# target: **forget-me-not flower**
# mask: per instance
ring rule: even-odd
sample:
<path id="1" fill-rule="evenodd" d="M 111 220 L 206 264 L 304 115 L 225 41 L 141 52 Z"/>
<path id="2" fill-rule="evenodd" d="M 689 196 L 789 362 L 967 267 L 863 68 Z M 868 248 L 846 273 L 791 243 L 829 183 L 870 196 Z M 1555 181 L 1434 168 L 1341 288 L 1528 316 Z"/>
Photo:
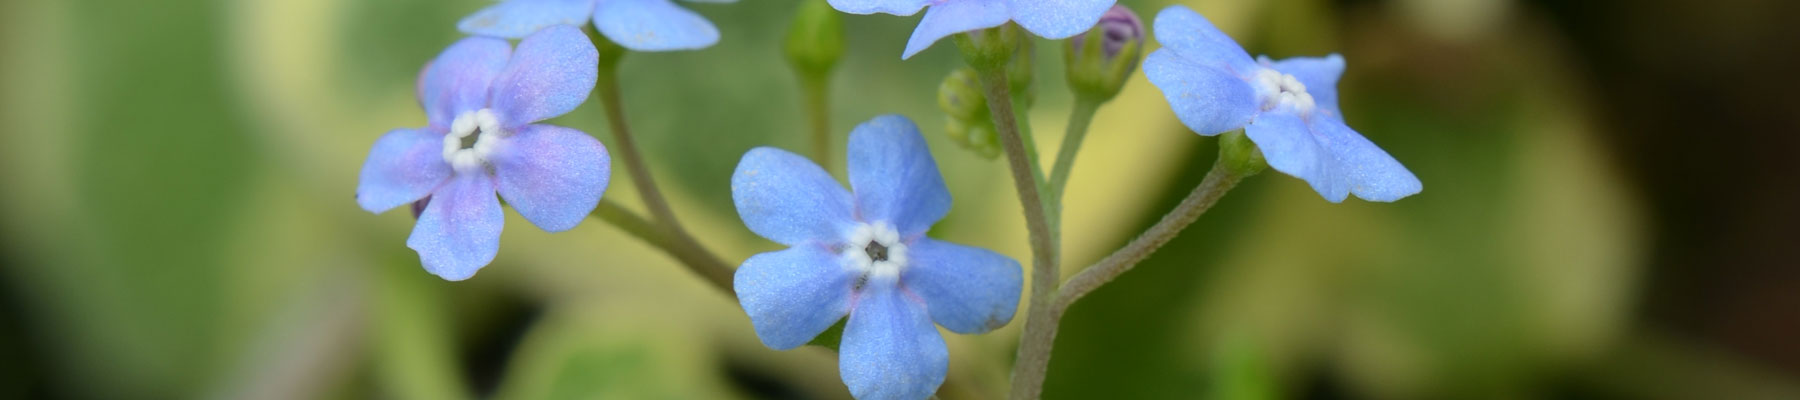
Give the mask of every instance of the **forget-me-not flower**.
<path id="1" fill-rule="evenodd" d="M 448 280 L 464 280 L 494 259 L 504 218 L 496 193 L 524 217 L 546 231 L 557 232 L 573 228 L 593 210 L 609 182 L 610 158 L 601 143 L 579 130 L 533 123 L 565 114 L 583 102 L 596 85 L 597 49 L 578 28 L 559 24 L 522 39 L 515 50 L 503 39 L 474 37 L 455 42 L 426 67 L 417 81 L 417 96 L 430 122 L 425 128 L 392 130 L 376 141 L 361 172 L 356 201 L 364 208 L 376 213 L 423 200 L 424 207 L 407 242 L 429 272 Z"/>
<path id="2" fill-rule="evenodd" d="M 840 347 L 840 375 L 854 396 L 860 399 L 923 399 L 934 393 L 945 377 L 948 362 L 946 346 L 933 323 L 963 334 L 983 333 L 1007 324 L 1015 314 L 1021 290 L 1021 267 L 1015 260 L 988 250 L 925 238 L 928 228 L 948 213 L 952 199 L 917 127 L 907 118 L 890 114 L 863 123 L 851 133 L 847 158 L 851 193 L 812 161 L 789 152 L 767 147 L 753 149 L 743 157 L 732 179 L 733 200 L 741 217 L 752 232 L 791 247 L 750 257 L 735 273 L 735 290 L 762 343 L 780 351 L 803 345 L 848 315 Z"/>
<path id="3" fill-rule="evenodd" d="M 1183 6 L 1170 6 L 1157 15 L 1154 34 L 1164 47 L 1152 53 L 1145 62 L 1145 74 L 1162 92 L 1182 122 L 1197 133 L 1210 136 L 1242 128 L 1274 169 L 1305 180 L 1328 201 L 1339 202 L 1351 194 L 1368 201 L 1394 201 L 1421 191 L 1421 182 L 1394 158 L 1346 125 L 1339 109 L 1336 84 L 1346 64 L 1342 56 L 1334 54 L 1324 57 L 1296 57 L 1274 62 L 1265 56 L 1253 60 L 1240 46 L 1197 13 Z"/>
<path id="4" fill-rule="evenodd" d="M 469 34 L 507 38 L 522 38 L 542 28 L 554 25 L 568 25 L 581 26 L 591 19 L 597 31 L 613 42 L 634 51 L 664 51 L 701 49 L 715 44 L 720 37 L 717 28 L 705 18 L 668 0 L 505 0 L 466 17 L 458 22 L 458 29 Z M 689 1 L 723 3 L 737 0 L 689 0 Z"/>
<path id="5" fill-rule="evenodd" d="M 1062 39 L 1088 31 L 1117 0 L 828 0 L 829 4 L 840 11 L 855 14 L 883 13 L 908 17 L 929 5 L 929 9 L 910 38 L 902 57 L 907 59 L 943 38 L 957 33 L 999 26 L 1011 21 L 1036 35 L 1051 39 Z"/>

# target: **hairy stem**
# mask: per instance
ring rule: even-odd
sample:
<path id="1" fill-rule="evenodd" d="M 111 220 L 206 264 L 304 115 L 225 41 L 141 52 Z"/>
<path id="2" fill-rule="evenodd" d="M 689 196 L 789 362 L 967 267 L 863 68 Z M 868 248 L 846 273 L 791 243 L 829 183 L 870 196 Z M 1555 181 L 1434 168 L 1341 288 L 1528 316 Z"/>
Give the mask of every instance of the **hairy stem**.
<path id="1" fill-rule="evenodd" d="M 1025 211 L 1033 257 L 1031 295 L 1026 318 L 1026 325 L 1013 374 L 1011 399 L 1033 399 L 1038 397 L 1049 356 L 1049 344 L 1054 338 L 1055 317 L 1048 315 L 1059 278 L 1055 248 L 1042 194 L 1041 173 L 1031 157 L 1018 128 L 1009 91 L 1009 84 L 1004 68 L 978 68 L 990 111 L 1007 157 L 1021 204 Z"/>
<path id="2" fill-rule="evenodd" d="M 829 124 L 829 76 L 816 76 L 801 74 L 800 79 L 804 104 L 812 133 L 812 151 L 815 162 L 822 166 L 834 165 L 834 155 L 832 143 L 832 137 Z"/>
<path id="3" fill-rule="evenodd" d="M 632 136 L 624 115 L 616 67 L 616 58 L 601 64 L 596 88 L 616 140 L 615 153 L 620 155 L 653 221 L 646 221 L 610 202 L 603 201 L 593 214 L 632 233 L 676 258 L 686 267 L 729 294 L 733 294 L 733 269 L 699 243 L 683 228 L 655 183 L 654 178 Z"/>
<path id="4" fill-rule="evenodd" d="M 1157 223 L 1126 245 L 1069 279 L 1058 296 L 1054 307 L 1058 316 L 1076 301 L 1101 286 L 1130 270 L 1172 239 L 1209 209 L 1245 176 L 1233 173 L 1230 168 L 1224 167 L 1222 158 L 1220 163 L 1216 163 L 1200 184 L 1172 210 L 1161 218 Z"/>
<path id="5" fill-rule="evenodd" d="M 1078 98 L 1070 115 L 1070 119 L 1053 167 L 1048 185 L 1051 189 L 1054 204 L 1060 209 L 1061 199 L 1066 187 L 1067 182 L 1072 174 L 1073 164 L 1086 135 L 1090 125 L 1101 103 L 1077 95 Z"/>

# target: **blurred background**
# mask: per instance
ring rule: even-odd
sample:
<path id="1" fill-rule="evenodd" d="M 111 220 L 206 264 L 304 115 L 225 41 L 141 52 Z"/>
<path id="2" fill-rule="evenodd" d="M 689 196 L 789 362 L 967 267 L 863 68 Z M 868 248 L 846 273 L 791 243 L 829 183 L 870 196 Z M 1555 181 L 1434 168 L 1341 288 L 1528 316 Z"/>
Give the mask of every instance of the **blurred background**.
<path id="1" fill-rule="evenodd" d="M 1797 2 L 1782 0 L 1658 1 L 1447 0 L 1126 1 L 1147 21 L 1168 4 L 1189 4 L 1257 54 L 1281 57 L 1339 52 L 1350 61 L 1339 88 L 1348 122 L 1418 174 L 1425 192 L 1392 204 L 1325 203 L 1300 180 L 1272 172 L 1250 179 L 1160 254 L 1073 307 L 1064 322 L 1045 392 L 1048 398 L 1341 399 L 1800 399 L 1800 173 L 1791 161 L 1800 145 Z M 22 1 L 0 3 L 0 375 L 3 398 L 392 398 L 847 399 L 831 351 L 815 346 L 780 353 L 761 346 L 737 305 L 643 243 L 597 220 L 551 236 L 509 211 L 500 257 L 469 282 L 446 282 L 426 273 L 404 243 L 413 219 L 402 210 L 372 216 L 353 202 L 357 173 L 372 142 L 387 129 L 425 124 L 412 92 L 419 67 L 460 36 L 453 24 L 487 0 Z M 690 230 L 732 262 L 779 247 L 743 229 L 730 204 L 728 178 L 743 151 L 765 145 L 804 151 L 808 141 L 795 77 L 779 54 L 796 0 L 744 0 L 735 4 L 687 4 L 719 25 L 724 40 L 705 51 L 629 55 L 622 66 L 626 112 L 660 180 Z M 903 113 L 921 124 L 957 203 L 932 236 L 1029 259 L 1021 215 L 1003 164 L 958 147 L 945 134 L 934 88 L 962 60 L 946 42 L 903 63 L 898 56 L 918 17 L 846 16 L 849 49 L 834 78 L 832 124 L 840 145 L 849 128 L 878 114 Z M 1071 182 L 1065 231 L 1067 274 L 1095 261 L 1147 226 L 1197 183 L 1214 156 L 1214 142 L 1185 130 L 1141 73 L 1099 115 Z M 982 336 L 947 335 L 953 359 L 943 399 L 1002 398 L 1021 322 Z M 1072 100 L 1062 81 L 1060 42 L 1039 41 L 1038 101 L 1030 116 L 1045 154 L 1054 154 Z M 613 143 L 597 101 L 553 121 Z M 606 198 L 638 208 L 629 179 L 619 172 Z"/>

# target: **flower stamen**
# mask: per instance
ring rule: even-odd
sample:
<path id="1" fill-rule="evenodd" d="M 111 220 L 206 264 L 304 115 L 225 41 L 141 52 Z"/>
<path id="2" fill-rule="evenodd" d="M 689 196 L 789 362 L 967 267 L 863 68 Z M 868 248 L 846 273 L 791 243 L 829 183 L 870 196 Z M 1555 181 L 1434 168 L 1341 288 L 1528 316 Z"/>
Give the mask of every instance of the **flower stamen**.
<path id="1" fill-rule="evenodd" d="M 485 108 L 472 112 L 464 113 L 454 119 L 449 130 L 444 139 L 442 156 L 445 162 L 450 164 L 457 172 L 475 172 L 486 168 L 488 157 L 507 133 L 500 128 L 496 115 L 490 110 Z"/>

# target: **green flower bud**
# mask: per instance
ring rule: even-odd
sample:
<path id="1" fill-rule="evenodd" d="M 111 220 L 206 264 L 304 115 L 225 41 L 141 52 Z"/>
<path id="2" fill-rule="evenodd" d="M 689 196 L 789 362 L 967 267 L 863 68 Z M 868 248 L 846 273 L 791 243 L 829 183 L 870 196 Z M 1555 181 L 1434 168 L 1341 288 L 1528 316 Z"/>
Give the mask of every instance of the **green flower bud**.
<path id="1" fill-rule="evenodd" d="M 1065 60 L 1068 81 L 1072 90 L 1079 96 L 1098 101 L 1108 101 L 1117 95 L 1137 68 L 1143 54 L 1145 32 L 1141 19 L 1127 7 L 1116 5 L 1103 15 L 1094 28 L 1087 33 L 1075 36 L 1068 40 L 1065 50 Z"/>
<path id="2" fill-rule="evenodd" d="M 828 75 L 842 56 L 845 50 L 842 16 L 828 4 L 826 0 L 803 0 L 798 8 L 785 40 L 784 49 L 788 60 L 793 67 L 804 76 L 821 77 Z"/>
<path id="3" fill-rule="evenodd" d="M 990 117 L 982 86 L 978 75 L 972 68 L 965 67 L 954 70 L 940 85 L 938 95 L 938 102 L 941 109 L 952 118 L 966 122 L 987 121 Z"/>

